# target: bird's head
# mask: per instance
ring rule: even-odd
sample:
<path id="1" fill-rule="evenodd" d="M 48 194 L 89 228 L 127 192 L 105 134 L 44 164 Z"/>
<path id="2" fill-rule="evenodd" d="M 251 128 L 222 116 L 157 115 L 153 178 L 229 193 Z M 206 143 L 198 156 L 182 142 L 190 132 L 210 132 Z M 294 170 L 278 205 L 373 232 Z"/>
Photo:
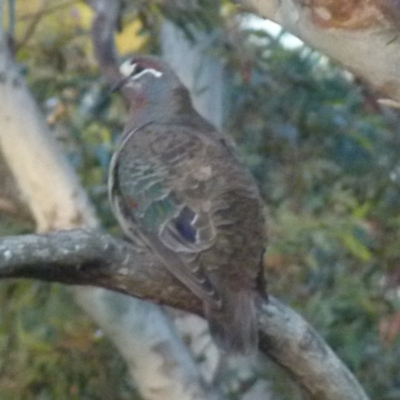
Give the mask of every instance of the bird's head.
<path id="1" fill-rule="evenodd" d="M 149 56 L 135 56 L 125 61 L 120 67 L 121 80 L 115 87 L 116 90 L 120 89 L 129 100 L 133 108 L 152 107 L 157 107 L 157 105 L 171 105 L 183 95 L 184 97 L 188 96 L 186 88 L 181 83 L 170 66 L 161 60 L 155 57 Z"/>

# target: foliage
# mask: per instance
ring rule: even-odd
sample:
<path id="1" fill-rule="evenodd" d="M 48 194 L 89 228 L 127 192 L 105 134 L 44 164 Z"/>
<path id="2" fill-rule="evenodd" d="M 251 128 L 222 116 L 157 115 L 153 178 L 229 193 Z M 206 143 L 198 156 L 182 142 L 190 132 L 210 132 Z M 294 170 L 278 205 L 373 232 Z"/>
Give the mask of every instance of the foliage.
<path id="1" fill-rule="evenodd" d="M 244 81 L 243 74 L 234 73 L 232 119 L 229 124 L 242 148 L 261 188 L 268 207 L 269 223 L 269 242 L 266 260 L 270 291 L 298 308 L 325 337 L 332 347 L 361 380 L 373 398 L 388 399 L 400 399 L 398 364 L 400 353 L 400 339 L 394 325 L 398 319 L 399 301 L 389 284 L 394 271 L 398 270 L 400 193 L 398 170 L 400 146 L 398 125 L 399 115 L 395 113 L 382 114 L 373 97 L 348 74 L 333 66 L 322 56 L 304 47 L 289 51 L 274 38 L 260 31 L 248 33 L 248 39 L 256 56 L 252 62 L 251 77 Z"/>
<path id="2" fill-rule="evenodd" d="M 221 36 L 219 54 L 230 68 L 229 98 L 231 103 L 226 125 L 239 144 L 268 204 L 269 242 L 266 263 L 270 291 L 293 305 L 310 320 L 360 379 L 372 397 L 384 400 L 400 399 L 398 364 L 400 356 L 400 341 L 396 326 L 400 305 L 394 289 L 388 285 L 399 267 L 400 184 L 398 158 L 400 148 L 399 115 L 393 112 L 382 112 L 371 95 L 348 74 L 340 70 L 319 54 L 305 47 L 290 49 L 284 48 L 285 35 L 275 38 L 263 30 L 247 29 L 236 42 Z M 112 230 L 117 229 L 109 211 L 106 195 L 106 170 L 114 143 L 124 123 L 124 107 L 118 96 L 111 98 L 109 91 L 99 81 L 88 33 L 91 11 L 82 2 L 54 0 L 50 2 L 31 1 L 17 10 L 17 56 L 38 101 L 97 207 L 105 225 Z M 62 286 L 34 283 L 12 283 L 0 285 L 0 299 L 6 306 L 0 309 L 0 399 L 87 399 L 132 398 L 133 389 L 122 362 L 101 334 L 71 303 L 68 292 Z M 128 27 L 118 39 L 121 51 L 155 51 L 161 11 L 189 33 L 193 27 L 210 29 L 222 19 L 175 9 L 162 8 L 157 1 L 143 1 L 124 12 L 123 24 Z M 2 234 L 25 231 L 30 224 L 7 220 L 2 216 Z M 225 14 L 233 19 L 232 9 L 225 5 Z M 277 390 L 285 393 L 285 385 L 277 385 Z"/>

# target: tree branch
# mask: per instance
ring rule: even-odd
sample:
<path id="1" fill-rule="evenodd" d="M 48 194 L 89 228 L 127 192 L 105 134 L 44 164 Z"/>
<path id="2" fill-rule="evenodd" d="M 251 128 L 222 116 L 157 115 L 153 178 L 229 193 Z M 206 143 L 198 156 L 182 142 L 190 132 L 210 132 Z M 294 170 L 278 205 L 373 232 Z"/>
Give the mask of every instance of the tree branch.
<path id="1" fill-rule="evenodd" d="M 0 240 L 0 278 L 29 278 L 75 285 L 89 285 L 102 287 L 157 302 L 185 309 L 184 303 L 189 300 L 188 311 L 201 313 L 201 303 L 194 298 L 189 290 L 163 268 L 152 254 L 140 251 L 127 242 L 116 239 L 109 235 L 100 231 L 80 230 L 68 230 L 42 235 L 28 235 L 4 238 Z"/>
<path id="2" fill-rule="evenodd" d="M 29 235 L 0 239 L 0 279 L 13 278 L 30 278 L 62 283 L 98 286 L 202 315 L 202 305 L 198 299 L 160 264 L 156 256 L 148 251 L 136 248 L 129 243 L 115 238 L 103 232 L 90 230 L 73 230 L 57 232 L 45 235 Z M 311 326 L 297 313 L 272 297 L 268 303 L 262 302 L 259 308 L 260 340 L 260 349 L 288 372 L 313 400 L 367 400 L 368 398 L 352 374 Z"/>
<path id="3" fill-rule="evenodd" d="M 345 67 L 374 87 L 379 93 L 400 102 L 400 70 L 398 66 L 400 62 L 400 2 L 392 0 L 382 0 L 360 1 L 338 0 L 332 1 L 318 0 L 235 0 L 238 4 L 243 5 L 251 11 L 263 17 L 273 20 L 300 38 L 308 45 L 320 51 Z"/>

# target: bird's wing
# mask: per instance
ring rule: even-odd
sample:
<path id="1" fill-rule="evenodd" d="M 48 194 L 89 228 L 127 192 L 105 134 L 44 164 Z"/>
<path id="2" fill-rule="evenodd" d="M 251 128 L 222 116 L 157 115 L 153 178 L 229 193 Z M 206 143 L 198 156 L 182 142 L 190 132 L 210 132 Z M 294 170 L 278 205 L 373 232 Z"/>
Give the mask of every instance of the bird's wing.
<path id="1" fill-rule="evenodd" d="M 133 239 L 138 237 L 156 252 L 169 270 L 203 300 L 216 306 L 220 303 L 219 295 L 207 277 L 206 273 L 195 259 L 200 252 L 211 247 L 216 241 L 216 229 L 213 218 L 216 202 L 212 202 L 207 193 L 212 175 L 211 167 L 207 163 L 207 147 L 198 136 L 194 135 L 188 128 L 174 126 L 152 125 L 126 135 L 119 149 L 114 155 L 111 165 L 109 187 L 111 204 L 124 232 Z"/>

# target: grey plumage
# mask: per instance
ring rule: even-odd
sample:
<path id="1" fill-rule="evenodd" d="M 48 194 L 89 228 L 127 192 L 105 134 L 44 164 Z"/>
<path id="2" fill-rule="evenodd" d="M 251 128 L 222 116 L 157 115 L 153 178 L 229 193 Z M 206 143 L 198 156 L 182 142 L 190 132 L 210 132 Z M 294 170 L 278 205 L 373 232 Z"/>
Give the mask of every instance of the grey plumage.
<path id="1" fill-rule="evenodd" d="M 109 191 L 112 208 L 124 232 L 133 240 L 142 243 L 158 255 L 162 264 L 203 301 L 212 334 L 219 344 L 229 351 L 247 354 L 254 352 L 257 346 L 256 291 L 256 278 L 259 273 L 262 251 L 265 244 L 265 232 L 262 206 L 257 188 L 249 174 L 236 156 L 228 138 L 219 133 L 193 109 L 188 92 L 168 66 L 154 57 L 135 57 L 120 68 L 125 76 L 120 88 L 131 103 L 130 116 L 118 148 L 113 157 L 109 180 Z"/>

